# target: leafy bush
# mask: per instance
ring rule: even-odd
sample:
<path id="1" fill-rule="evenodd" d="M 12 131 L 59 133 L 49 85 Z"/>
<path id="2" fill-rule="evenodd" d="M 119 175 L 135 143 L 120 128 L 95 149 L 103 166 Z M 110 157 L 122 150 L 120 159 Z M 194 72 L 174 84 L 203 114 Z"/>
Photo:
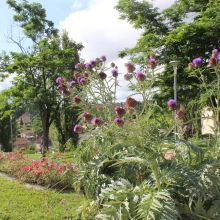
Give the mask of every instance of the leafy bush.
<path id="1" fill-rule="evenodd" d="M 209 61 L 210 67 L 205 67 L 204 71 L 198 68 L 202 65 L 202 58 L 195 58 L 189 67 L 195 71 L 195 76 L 201 80 L 201 90 L 206 92 L 205 100 L 210 97 L 214 114 L 217 120 L 216 133 L 212 147 L 206 140 L 201 141 L 195 140 L 194 133 L 198 136 L 199 132 L 195 130 L 198 119 L 194 118 L 194 114 L 188 114 L 184 105 L 171 98 L 167 103 L 168 107 L 172 112 L 175 119 L 175 124 L 170 113 L 160 108 L 152 98 L 155 92 L 151 88 L 157 79 L 157 75 L 154 71 L 156 64 L 155 56 L 151 55 L 147 60 L 150 69 L 143 65 L 143 70 L 139 70 L 130 62 L 126 64 L 128 74 L 124 75 L 125 80 L 129 80 L 129 87 L 133 93 L 124 103 L 116 104 L 116 93 L 118 70 L 114 63 L 111 68 L 112 77 L 107 77 L 105 64 L 104 60 L 98 58 L 86 64 L 77 64 L 74 74 L 74 86 L 80 89 L 78 95 L 73 97 L 73 104 L 79 106 L 85 111 L 79 118 L 79 122 L 74 128 L 74 132 L 81 134 L 87 132 L 86 138 L 81 141 L 75 153 L 81 169 L 74 179 L 74 186 L 76 190 L 82 190 L 89 197 L 93 198 L 93 201 L 81 210 L 81 219 L 153 219 L 159 220 L 184 219 L 220 219 L 220 212 L 217 208 L 220 200 L 220 161 L 218 156 L 219 152 L 219 106 L 220 83 L 219 66 L 220 54 L 215 49 Z M 216 73 L 216 78 L 210 86 L 204 75 L 210 72 Z M 68 87 L 64 79 L 60 78 L 58 85 L 61 90 Z M 132 95 L 139 94 L 142 98 L 142 102 L 138 104 Z M 214 96 L 216 100 L 215 106 L 210 96 Z M 199 106 L 208 103 L 199 101 Z M 96 110 L 97 103 L 100 108 Z"/>
<path id="2" fill-rule="evenodd" d="M 1 154 L 0 165 L 0 170 L 14 176 L 20 180 L 24 182 L 32 183 L 36 183 L 41 185 L 45 185 L 49 187 L 58 188 L 63 188 L 68 189 L 72 188 L 73 181 L 73 177 L 78 171 L 78 166 L 70 163 L 61 164 L 55 161 L 51 161 L 50 159 L 46 158 L 42 158 L 38 160 L 31 160 L 26 158 L 20 153 L 14 152 L 9 153 Z"/>

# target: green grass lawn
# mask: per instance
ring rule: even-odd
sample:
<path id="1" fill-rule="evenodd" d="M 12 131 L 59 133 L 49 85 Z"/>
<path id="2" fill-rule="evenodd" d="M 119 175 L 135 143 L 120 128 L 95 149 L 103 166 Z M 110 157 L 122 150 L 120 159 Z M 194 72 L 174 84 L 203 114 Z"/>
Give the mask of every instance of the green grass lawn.
<path id="1" fill-rule="evenodd" d="M 58 161 L 63 162 L 74 162 L 74 156 L 75 156 L 73 152 L 65 152 L 61 157 L 57 156 L 56 152 L 55 154 L 52 154 L 50 151 L 49 154 L 48 152 L 46 156 L 49 158 L 54 159 L 60 160 Z M 35 153 L 24 153 L 25 157 L 33 160 L 37 160 L 41 158 L 42 156 L 41 154 Z"/>
<path id="2" fill-rule="evenodd" d="M 82 204 L 86 203 L 86 199 L 82 195 L 74 193 L 59 193 L 55 191 L 51 190 L 40 190 L 28 189 L 17 182 L 6 180 L 0 177 L 0 219 L 3 220 L 49 220 L 76 219 L 77 214 L 77 210 Z"/>
<path id="3" fill-rule="evenodd" d="M 41 154 L 35 153 L 29 154 L 31 153 L 26 154 L 25 152 L 25 157 L 26 157 L 33 160 L 37 160 L 41 158 L 43 156 Z"/>

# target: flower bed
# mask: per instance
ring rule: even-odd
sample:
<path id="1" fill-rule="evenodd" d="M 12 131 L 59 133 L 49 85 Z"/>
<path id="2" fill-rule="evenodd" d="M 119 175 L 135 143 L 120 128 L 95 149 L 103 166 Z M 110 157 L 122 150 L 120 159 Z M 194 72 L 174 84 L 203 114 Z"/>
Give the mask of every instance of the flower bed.
<path id="1" fill-rule="evenodd" d="M 45 185 L 49 187 L 62 189 L 61 188 L 69 189 L 72 188 L 73 177 L 78 170 L 78 166 L 71 164 L 70 162 L 66 163 L 60 163 L 52 160 L 48 158 L 42 158 L 38 160 L 34 160 L 28 159 L 22 154 L 17 152 L 11 152 L 9 153 L 0 153 L 0 171 L 1 171 L 15 177 L 23 182 L 33 183 L 41 185 Z"/>

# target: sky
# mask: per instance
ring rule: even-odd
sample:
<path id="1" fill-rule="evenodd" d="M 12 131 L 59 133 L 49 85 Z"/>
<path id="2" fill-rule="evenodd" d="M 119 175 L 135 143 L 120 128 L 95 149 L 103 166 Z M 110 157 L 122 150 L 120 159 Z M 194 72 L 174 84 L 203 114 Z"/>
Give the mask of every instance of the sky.
<path id="1" fill-rule="evenodd" d="M 62 30 L 67 30 L 71 38 L 72 38 L 78 43 L 82 43 L 85 47 L 80 56 L 87 61 L 105 54 L 110 62 L 114 61 L 121 68 L 121 72 L 123 72 L 124 64 L 127 60 L 118 59 L 118 52 L 124 48 L 129 48 L 134 46 L 141 33 L 141 30 L 136 30 L 129 24 L 125 21 L 119 20 L 119 15 L 113 7 L 117 4 L 117 0 L 29 0 L 29 2 L 39 2 L 46 10 L 48 19 L 53 21 L 56 27 Z M 7 37 L 12 31 L 14 38 L 21 34 L 19 30 L 15 25 L 12 18 L 13 12 L 8 7 L 5 0 L 0 0 L 1 29 L 0 36 L 0 50 L 14 51 L 19 49 L 12 44 L 8 42 Z M 161 10 L 171 5 L 175 0 L 151 0 L 153 4 Z M 127 94 L 127 88 L 125 84 L 120 88 L 118 100 L 122 100 Z M 10 85 L 11 77 L 0 84 L 0 90 L 7 88 Z"/>

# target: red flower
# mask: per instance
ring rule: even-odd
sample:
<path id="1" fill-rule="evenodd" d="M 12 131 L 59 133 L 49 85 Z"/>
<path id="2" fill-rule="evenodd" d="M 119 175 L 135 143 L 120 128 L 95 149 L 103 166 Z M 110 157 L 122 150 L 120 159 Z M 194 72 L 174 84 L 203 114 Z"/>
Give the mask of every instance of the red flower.
<path id="1" fill-rule="evenodd" d="M 32 171 L 33 169 L 33 167 L 31 165 L 27 167 L 27 171 Z"/>
<path id="2" fill-rule="evenodd" d="M 38 161 L 33 161 L 32 164 L 33 167 L 39 167 L 39 165 Z"/>
<path id="3" fill-rule="evenodd" d="M 37 170 L 36 172 L 36 176 L 39 177 L 42 173 L 42 171 L 41 170 Z"/>
<path id="4" fill-rule="evenodd" d="M 40 159 L 40 163 L 42 163 L 47 162 L 47 158 L 43 157 Z"/>
<path id="5" fill-rule="evenodd" d="M 49 169 L 54 169 L 56 166 L 56 164 L 52 162 L 52 164 L 51 162 L 48 166 Z"/>
<path id="6" fill-rule="evenodd" d="M 61 173 L 65 171 L 65 166 L 61 165 L 59 165 L 56 170 L 56 173 Z"/>

